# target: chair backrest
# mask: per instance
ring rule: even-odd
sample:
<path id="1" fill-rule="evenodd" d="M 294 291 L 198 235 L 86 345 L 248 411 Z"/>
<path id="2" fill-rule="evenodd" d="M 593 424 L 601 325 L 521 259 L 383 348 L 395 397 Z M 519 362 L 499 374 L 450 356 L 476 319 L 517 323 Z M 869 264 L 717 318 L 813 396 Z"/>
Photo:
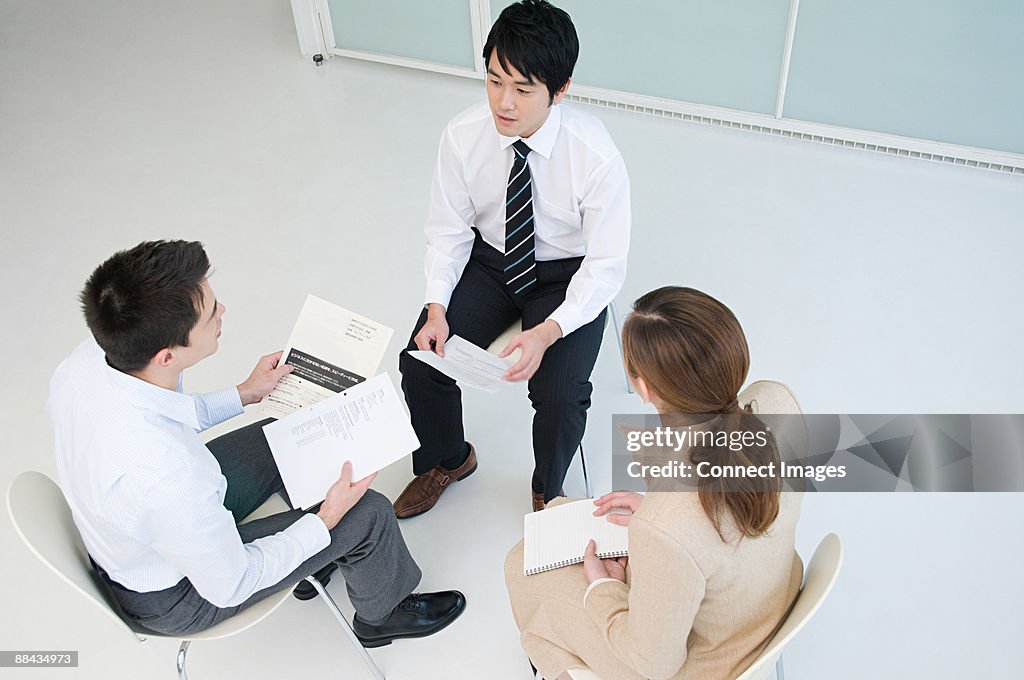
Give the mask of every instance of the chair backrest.
<path id="1" fill-rule="evenodd" d="M 54 481 L 40 472 L 27 471 L 20 474 L 11 484 L 7 493 L 7 507 L 15 530 L 32 553 L 78 593 L 83 596 L 117 626 L 140 641 L 152 634 L 141 628 L 133 628 L 119 615 L 117 605 L 106 587 L 92 568 L 87 551 L 74 524 L 70 509 L 60 489 Z"/>
<path id="2" fill-rule="evenodd" d="M 15 529 L 30 551 L 75 591 L 94 604 L 109 620 L 141 642 L 149 638 L 173 637 L 181 640 L 216 639 L 237 634 L 258 623 L 289 598 L 291 589 L 282 589 L 216 625 L 197 633 L 170 636 L 148 630 L 135 624 L 123 615 L 107 586 L 93 569 L 86 549 L 74 523 L 70 509 L 60 489 L 54 481 L 40 472 L 28 471 L 19 475 L 10 485 L 7 495 L 7 507 Z M 289 509 L 280 497 L 275 494 L 245 521 Z"/>
<path id="3" fill-rule="evenodd" d="M 841 542 L 836 534 L 830 533 L 823 538 L 816 549 L 805 572 L 804 583 L 791 610 L 780 626 L 773 639 L 751 667 L 739 676 L 736 680 L 764 680 L 769 676 L 775 663 L 781 655 L 784 648 L 803 628 L 820 607 L 830 592 L 836 580 L 842 563 L 843 553 Z"/>

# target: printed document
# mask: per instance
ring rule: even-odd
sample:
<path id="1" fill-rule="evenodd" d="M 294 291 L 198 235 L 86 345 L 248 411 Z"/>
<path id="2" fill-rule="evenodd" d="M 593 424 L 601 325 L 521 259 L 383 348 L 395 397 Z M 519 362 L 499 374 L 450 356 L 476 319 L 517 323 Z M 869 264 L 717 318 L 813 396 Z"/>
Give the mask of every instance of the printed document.
<path id="1" fill-rule="evenodd" d="M 493 393 L 513 384 L 501 378 L 513 364 L 496 356 L 458 336 L 451 336 L 444 345 L 445 357 L 440 357 L 432 351 L 417 350 L 410 351 L 409 355 L 431 366 L 461 384 Z"/>
<path id="2" fill-rule="evenodd" d="M 282 356 L 282 361 L 295 367 L 292 373 L 283 377 L 275 388 L 261 403 L 261 410 L 266 416 L 280 418 L 360 383 L 376 372 L 393 333 L 392 329 L 310 294 L 306 299 Z"/>
<path id="3" fill-rule="evenodd" d="M 329 488 L 339 477 L 343 462 L 350 461 L 353 467 L 353 481 L 357 481 L 411 453 L 420 446 L 392 380 L 384 373 L 266 425 L 263 429 L 293 507 L 308 508 L 324 499 Z"/>

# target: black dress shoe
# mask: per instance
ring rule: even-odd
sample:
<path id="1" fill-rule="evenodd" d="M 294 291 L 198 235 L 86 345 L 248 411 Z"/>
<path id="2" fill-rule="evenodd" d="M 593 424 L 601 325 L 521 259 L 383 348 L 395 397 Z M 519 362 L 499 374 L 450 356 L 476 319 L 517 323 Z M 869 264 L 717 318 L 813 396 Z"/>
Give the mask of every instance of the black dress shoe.
<path id="1" fill-rule="evenodd" d="M 303 580 L 296 585 L 293 591 L 293 596 L 298 599 L 304 601 L 312 599 L 320 595 L 309 581 Z M 320 584 L 326 587 L 330 582 L 332 573 L 338 568 L 336 562 L 332 562 L 313 574 Z"/>
<path id="2" fill-rule="evenodd" d="M 445 628 L 463 612 L 466 603 L 464 595 L 458 591 L 443 591 L 438 593 L 411 594 L 400 603 L 383 623 L 373 625 L 363 621 L 357 613 L 353 620 L 353 630 L 364 647 L 372 648 L 390 644 L 395 639 L 425 637 Z"/>

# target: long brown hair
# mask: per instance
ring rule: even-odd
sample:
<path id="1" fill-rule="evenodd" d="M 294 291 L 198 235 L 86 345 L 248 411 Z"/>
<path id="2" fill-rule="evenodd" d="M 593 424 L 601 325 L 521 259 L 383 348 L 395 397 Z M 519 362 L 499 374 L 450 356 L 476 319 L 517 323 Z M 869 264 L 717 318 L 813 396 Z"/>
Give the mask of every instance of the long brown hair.
<path id="1" fill-rule="evenodd" d="M 635 378 L 640 377 L 659 400 L 663 414 L 723 414 L 714 427 L 720 430 L 757 432 L 768 430 L 763 422 L 738 404 L 737 397 L 749 370 L 749 352 L 745 336 L 735 316 L 724 304 L 704 293 L 690 288 L 669 286 L 652 291 L 637 299 L 622 331 L 626 370 Z M 751 537 L 763 536 L 779 514 L 779 478 L 702 478 L 698 480 L 698 493 L 704 511 L 723 540 L 722 520 L 727 511 L 741 535 Z M 763 465 L 774 461 L 778 467 L 778 450 L 773 436 L 767 431 L 766 446 L 745 446 L 738 451 L 726 446 L 695 446 L 690 449 L 690 460 L 695 465 L 706 460 L 713 465 Z"/>

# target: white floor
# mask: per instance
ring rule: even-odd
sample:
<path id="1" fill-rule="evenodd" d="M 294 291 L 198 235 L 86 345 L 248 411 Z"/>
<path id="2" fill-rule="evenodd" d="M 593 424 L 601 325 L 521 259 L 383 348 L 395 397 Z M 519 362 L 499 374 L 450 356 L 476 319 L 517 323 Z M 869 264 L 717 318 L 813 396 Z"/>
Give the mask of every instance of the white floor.
<path id="1" fill-rule="evenodd" d="M 43 412 L 49 374 L 86 332 L 75 298 L 90 270 L 113 251 L 149 238 L 202 239 L 217 269 L 212 285 L 228 309 L 220 354 L 189 373 L 187 387 L 198 392 L 242 380 L 258 355 L 281 347 L 306 292 L 316 293 L 394 326 L 397 335 L 383 365 L 397 378 L 396 356 L 421 303 L 422 224 L 437 139 L 447 118 L 484 95 L 478 82 L 340 59 L 318 70 L 299 56 L 287 2 L 262 1 L 98 2 L 3 0 L 0 4 L 0 185 L 2 344 L 9 359 L 0 398 L 0 486 L 27 468 L 52 473 L 49 426 Z M 751 378 L 778 378 L 793 386 L 808 412 L 1021 412 L 1024 365 L 1020 359 L 1024 183 L 1017 177 L 785 140 L 596 108 L 617 140 L 632 174 L 635 219 L 631 271 L 619 307 L 655 286 L 673 283 L 703 288 L 732 306 L 747 330 L 753 355 Z M 1019 643 L 1024 498 L 1017 494 L 815 496 L 806 499 L 798 545 L 806 559 L 823 533 L 838 531 L 847 546 L 847 563 L 833 596 L 787 654 L 788 678 L 1011 678 L 1024 660 Z M 403 642 L 371 653 L 390 678 L 528 678 L 500 576 L 504 554 L 520 535 L 530 469 L 528 404 L 521 389 L 500 397 L 466 397 L 467 431 L 482 455 L 479 473 L 450 490 L 436 510 L 402 525 L 407 540 L 424 570 L 423 590 L 459 587 L 470 605 L 463 619 L 434 638 Z M 78 671 L 11 671 L 3 677 L 172 678 L 174 642 L 134 644 L 46 573 L 21 545 L 5 515 L 0 530 L 4 562 L 0 648 L 81 650 Z M 321 604 L 290 601 L 264 624 L 233 639 L 193 645 L 192 677 L 365 677 L 356 657 Z M 597 492 L 610 486 L 610 414 L 637 411 L 641 403 L 626 393 L 610 331 L 594 376 L 595 394 L 586 441 Z M 376 487 L 393 498 L 407 481 L 410 465 L 404 460 L 383 472 Z M 582 494 L 581 475 L 574 467 L 565 489 Z M 343 601 L 340 579 L 329 587 Z"/>

